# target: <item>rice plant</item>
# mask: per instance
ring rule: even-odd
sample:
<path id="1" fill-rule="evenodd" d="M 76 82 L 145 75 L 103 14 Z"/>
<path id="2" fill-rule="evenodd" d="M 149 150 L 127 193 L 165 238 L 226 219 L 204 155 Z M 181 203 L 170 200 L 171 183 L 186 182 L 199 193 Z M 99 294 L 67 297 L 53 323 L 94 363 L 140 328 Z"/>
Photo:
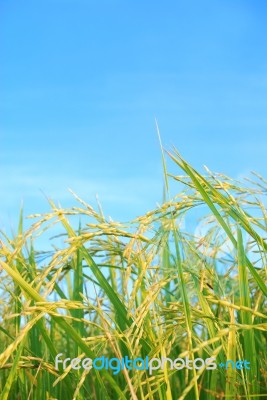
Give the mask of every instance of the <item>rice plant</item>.
<path id="1" fill-rule="evenodd" d="M 164 155 L 165 196 L 161 205 L 130 222 L 118 222 L 106 217 L 101 207 L 95 209 L 74 194 L 75 205 L 69 209 L 64 209 L 49 199 L 50 211 L 45 214 L 33 215 L 30 228 L 23 229 L 24 219 L 21 212 L 18 230 L 12 237 L 2 232 L 0 238 L 0 339 L 0 399 L 43 400 L 95 399 L 152 400 L 189 399 L 193 400 L 232 399 L 267 399 L 267 381 L 266 248 L 267 215 L 265 203 L 267 181 L 255 174 L 253 178 L 242 183 L 220 174 L 213 174 L 207 168 L 205 174 L 200 174 L 174 150 L 167 155 L 177 173 L 168 174 Z M 76 369 L 69 363 L 74 359 L 104 360 L 139 359 L 135 367 L 119 366 L 114 362 L 102 368 Z M 55 230 L 59 233 L 50 240 L 52 247 L 47 251 L 35 251 L 39 238 L 52 236 Z M 213 358 L 217 367 L 211 370 L 200 361 Z M 143 367 L 142 360 L 156 359 L 151 370 Z M 183 360 L 187 360 L 191 368 L 183 367 Z M 157 368 L 158 360 L 164 360 L 161 368 Z M 174 366 L 171 361 L 178 359 L 179 363 Z M 177 190 L 173 196 L 170 188 Z"/>

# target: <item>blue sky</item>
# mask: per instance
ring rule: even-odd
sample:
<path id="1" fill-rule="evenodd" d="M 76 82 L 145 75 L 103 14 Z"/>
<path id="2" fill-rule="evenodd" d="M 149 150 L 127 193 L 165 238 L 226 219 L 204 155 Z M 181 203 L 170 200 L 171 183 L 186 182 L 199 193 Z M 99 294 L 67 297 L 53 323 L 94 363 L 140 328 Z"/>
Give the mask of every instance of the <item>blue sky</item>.
<path id="1" fill-rule="evenodd" d="M 204 164 L 213 170 L 237 177 L 254 169 L 267 177 L 266 157 L 267 141 L 267 33 L 266 18 L 267 4 L 263 1 L 204 0 L 200 1 L 131 1 L 51 0 L 0 1 L 0 78 L 1 82 L 0 105 L 0 226 L 15 225 L 20 204 L 23 198 L 26 215 L 50 209 L 41 191 L 66 206 L 74 203 L 68 191 L 70 187 L 87 201 L 94 204 L 94 195 L 98 194 L 107 214 L 113 217 L 127 220 L 155 206 L 162 198 L 162 174 L 160 150 L 155 127 L 155 116 L 158 121 L 164 146 L 168 149 L 174 144 L 186 159 L 199 169 Z"/>

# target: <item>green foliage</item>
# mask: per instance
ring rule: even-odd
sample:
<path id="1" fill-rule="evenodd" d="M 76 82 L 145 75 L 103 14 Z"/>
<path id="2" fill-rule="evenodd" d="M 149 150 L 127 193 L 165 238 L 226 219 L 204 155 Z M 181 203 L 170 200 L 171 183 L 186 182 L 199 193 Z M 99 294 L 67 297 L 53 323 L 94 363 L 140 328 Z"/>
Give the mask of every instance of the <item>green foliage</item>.
<path id="1" fill-rule="evenodd" d="M 164 154 L 165 197 L 162 205 L 129 223 L 113 222 L 105 217 L 101 209 L 97 211 L 76 196 L 77 206 L 65 210 L 50 201 L 51 211 L 44 215 L 32 216 L 35 220 L 29 229 L 23 231 L 23 218 L 21 213 L 18 232 L 12 239 L 2 232 L 0 242 L 0 314 L 0 399 L 44 400 L 99 399 L 169 400 L 173 399 L 204 400 L 231 398 L 258 399 L 267 398 L 266 293 L 266 245 L 267 216 L 264 202 L 267 186 L 266 180 L 258 176 L 246 186 L 223 175 L 216 175 L 207 170 L 206 176 L 201 175 L 175 151 L 169 156 L 185 175 L 168 175 Z M 251 370 L 227 369 L 171 370 L 168 366 L 149 375 L 148 371 L 125 369 L 115 376 L 111 370 L 91 370 L 55 369 L 55 357 L 58 352 L 71 359 L 82 355 L 92 358 L 103 356 L 111 358 L 166 357 L 173 359 L 189 357 L 190 359 L 216 357 L 217 364 L 231 360 L 245 359 L 250 362 Z M 55 226 L 64 236 L 64 244 L 59 248 L 54 237 L 54 251 L 46 254 L 35 251 L 36 243 Z M 170 190 L 178 181 L 182 188 L 178 195 L 171 197 Z M 189 223 L 190 229 L 182 228 L 184 222 Z"/>

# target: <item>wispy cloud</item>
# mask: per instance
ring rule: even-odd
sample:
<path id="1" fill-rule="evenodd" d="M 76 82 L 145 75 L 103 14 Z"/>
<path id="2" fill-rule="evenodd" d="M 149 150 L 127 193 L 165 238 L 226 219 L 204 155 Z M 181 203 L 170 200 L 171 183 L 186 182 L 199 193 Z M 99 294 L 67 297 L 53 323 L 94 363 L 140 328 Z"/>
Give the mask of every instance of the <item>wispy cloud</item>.
<path id="1" fill-rule="evenodd" d="M 3 167 L 0 172 L 0 213 L 1 219 L 5 219 L 5 215 L 12 215 L 17 214 L 21 200 L 25 204 L 26 208 L 30 213 L 41 212 L 46 202 L 44 194 L 63 205 L 68 205 L 76 203 L 73 197 L 69 190 L 70 189 L 90 204 L 94 204 L 97 193 L 101 203 L 108 207 L 109 211 L 116 211 L 125 208 L 137 211 L 148 211 L 144 208 L 150 203 L 154 207 L 159 199 L 162 192 L 162 186 L 160 181 L 146 177 L 139 176 L 128 178 L 104 179 L 95 179 L 82 177 L 70 177 L 66 175 L 52 173 L 45 175 L 31 173 L 25 168 L 20 169 L 16 168 L 8 169 L 8 175 Z"/>

